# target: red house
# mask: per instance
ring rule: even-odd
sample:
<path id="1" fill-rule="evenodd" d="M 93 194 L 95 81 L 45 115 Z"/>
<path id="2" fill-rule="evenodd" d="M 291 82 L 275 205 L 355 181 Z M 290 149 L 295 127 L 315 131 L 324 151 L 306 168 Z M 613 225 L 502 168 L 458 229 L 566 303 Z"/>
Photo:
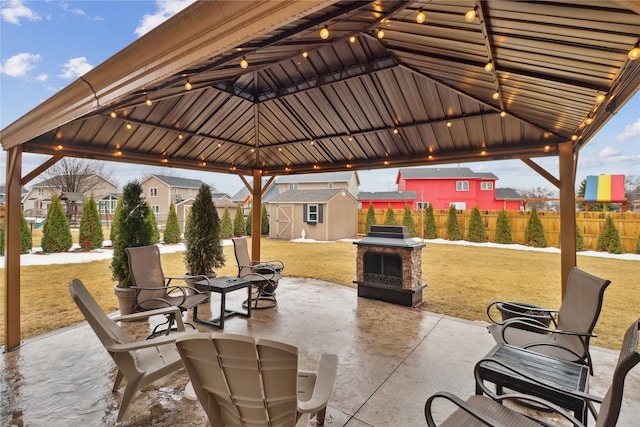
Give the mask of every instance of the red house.
<path id="1" fill-rule="evenodd" d="M 385 192 L 358 192 L 358 203 L 360 209 L 368 209 L 370 203 L 372 204 L 374 209 L 386 209 L 390 207 L 393 209 L 403 209 L 407 205 L 412 209 L 416 209 L 417 194 L 413 191 L 404 192 L 392 191 Z"/>
<path id="2" fill-rule="evenodd" d="M 399 192 L 415 192 L 417 196 L 416 207 L 422 208 L 431 203 L 434 209 L 448 209 L 452 204 L 459 210 L 471 209 L 476 206 L 482 210 L 520 210 L 522 197 L 513 189 L 496 189 L 495 184 L 498 179 L 493 173 L 476 173 L 467 168 L 439 168 L 408 168 L 399 170 L 396 181 Z"/>

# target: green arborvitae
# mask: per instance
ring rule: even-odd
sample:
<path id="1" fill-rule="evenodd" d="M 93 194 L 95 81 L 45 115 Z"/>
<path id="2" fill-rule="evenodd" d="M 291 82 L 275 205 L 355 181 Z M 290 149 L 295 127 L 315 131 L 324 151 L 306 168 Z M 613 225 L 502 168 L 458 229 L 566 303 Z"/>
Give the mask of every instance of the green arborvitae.
<path id="1" fill-rule="evenodd" d="M 486 242 L 486 237 L 484 221 L 482 217 L 481 213 L 477 206 L 472 209 L 470 216 L 468 235 L 468 241 L 473 242 L 482 243 Z"/>
<path id="2" fill-rule="evenodd" d="M 32 248 L 32 236 L 31 231 L 29 225 L 26 220 L 22 211 L 21 213 L 21 253 L 25 254 L 29 253 Z M 5 225 L 4 223 L 0 225 L 0 255 L 4 255 L 5 245 Z"/>
<path id="3" fill-rule="evenodd" d="M 446 238 L 453 241 L 462 239 L 462 235 L 461 230 L 457 216 L 457 211 L 455 206 L 451 205 L 448 212 L 447 223 L 447 233 Z"/>
<path id="4" fill-rule="evenodd" d="M 233 226 L 233 234 L 236 236 L 244 236 L 246 233 L 246 227 L 244 218 L 242 204 L 238 203 L 234 219 Z"/>
<path id="5" fill-rule="evenodd" d="M 596 249 L 600 251 L 606 251 L 610 253 L 617 254 L 622 254 L 622 244 L 620 236 L 611 216 L 607 216 L 604 230 L 600 234 L 597 241 L 597 245 Z"/>
<path id="6" fill-rule="evenodd" d="M 416 228 L 415 224 L 411 210 L 408 205 L 405 205 L 403 215 L 402 221 L 402 225 L 407 227 L 410 237 L 416 237 Z"/>
<path id="7" fill-rule="evenodd" d="M 117 224 L 115 220 L 117 217 L 119 213 L 122 208 L 122 197 L 119 197 L 116 204 L 116 207 L 111 224 L 109 239 L 111 242 L 112 247 L 114 243 L 116 238 L 117 230 Z"/>
<path id="8" fill-rule="evenodd" d="M 252 228 L 252 222 L 253 210 L 253 206 L 251 206 L 248 214 L 245 226 L 246 234 L 249 236 L 251 236 Z"/>
<path id="9" fill-rule="evenodd" d="M 149 221 L 149 206 L 142 197 L 143 191 L 142 187 L 138 181 L 132 181 L 124 186 L 121 198 L 121 205 L 114 219 L 112 233 L 116 239 L 112 240 L 114 251 L 111 266 L 113 280 L 117 281 L 119 287 L 127 288 L 133 285 L 129 269 L 126 247 L 151 246 L 154 232 L 153 226 Z"/>
<path id="10" fill-rule="evenodd" d="M 146 205 L 148 206 L 147 213 L 147 220 L 151 225 L 152 233 L 152 237 L 151 244 L 155 245 L 160 242 L 160 234 L 158 226 L 156 217 L 154 212 L 150 205 Z"/>
<path id="11" fill-rule="evenodd" d="M 68 221 L 61 204 L 59 196 L 53 196 L 47 215 L 45 224 L 43 228 L 42 245 L 42 249 L 45 253 L 66 252 L 72 247 L 72 237 Z"/>
<path id="12" fill-rule="evenodd" d="M 104 238 L 101 222 L 96 203 L 92 194 L 90 199 L 85 203 L 81 217 L 79 232 L 79 244 L 82 249 L 87 250 L 91 250 L 101 248 Z"/>
<path id="13" fill-rule="evenodd" d="M 365 228 L 365 234 L 369 233 L 372 225 L 376 225 L 375 211 L 372 203 L 370 201 L 368 208 L 366 217 Z"/>
<path id="14" fill-rule="evenodd" d="M 385 216 L 384 225 L 389 225 L 394 226 L 398 225 L 394 210 L 392 209 L 390 205 L 389 205 L 386 211 Z"/>
<path id="15" fill-rule="evenodd" d="M 425 239 L 433 239 L 437 238 L 437 227 L 433 207 L 430 202 L 428 206 L 425 210 L 424 218 L 425 234 Z"/>
<path id="16" fill-rule="evenodd" d="M 163 236 L 164 243 L 170 244 L 174 244 L 180 242 L 180 230 L 179 223 L 177 215 L 174 204 L 171 202 L 170 206 L 166 224 Z"/>
<path id="17" fill-rule="evenodd" d="M 636 254 L 640 254 L 640 233 L 639 235 L 634 249 L 634 253 Z"/>
<path id="18" fill-rule="evenodd" d="M 499 213 L 497 218 L 496 225 L 496 229 L 494 241 L 495 243 L 504 244 L 512 244 L 513 242 L 511 229 L 507 213 L 505 209 L 502 209 Z"/>
<path id="19" fill-rule="evenodd" d="M 261 219 L 261 234 L 264 235 L 268 235 L 270 230 L 269 217 L 267 212 L 266 205 L 262 204 Z"/>
<path id="20" fill-rule="evenodd" d="M 546 239 L 544 233 L 544 229 L 541 221 L 537 213 L 535 205 L 533 205 L 527 223 L 525 230 L 524 241 L 525 245 L 534 247 L 541 248 L 547 247 Z"/>
<path id="21" fill-rule="evenodd" d="M 225 261 L 220 239 L 221 224 L 217 211 L 213 202 L 210 187 L 204 183 L 200 188 L 189 214 L 189 218 L 185 232 L 186 247 L 184 258 L 188 274 L 193 275 L 214 275 L 214 269 L 223 266 Z"/>
<path id="22" fill-rule="evenodd" d="M 583 251 L 584 249 L 584 240 L 578 224 L 576 222 L 576 251 Z"/>
<path id="23" fill-rule="evenodd" d="M 221 222 L 220 228 L 220 232 L 221 238 L 226 239 L 230 239 L 233 235 L 233 225 L 231 220 L 229 211 L 227 206 L 225 206 Z"/>

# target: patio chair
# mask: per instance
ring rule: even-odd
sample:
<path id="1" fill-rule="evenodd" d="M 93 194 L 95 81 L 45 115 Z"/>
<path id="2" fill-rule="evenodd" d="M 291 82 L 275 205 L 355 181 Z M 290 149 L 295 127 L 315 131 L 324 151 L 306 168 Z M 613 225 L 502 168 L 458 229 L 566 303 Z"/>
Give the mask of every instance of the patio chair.
<path id="1" fill-rule="evenodd" d="M 501 302 L 495 301 L 488 305 L 487 312 L 489 319 L 495 323 L 487 328 L 498 344 L 502 342 L 545 354 L 556 358 L 586 364 L 593 376 L 593 367 L 589 347 L 590 338 L 597 336 L 592 333 L 601 311 L 604 293 L 611 281 L 595 277 L 575 267 L 569 274 L 566 292 L 559 310 L 540 308 L 535 307 L 535 311 L 544 314 L 548 321 L 553 322 L 554 328 L 550 328 L 538 320 L 524 317 L 515 317 L 499 322 L 490 315 L 491 308 Z"/>
<path id="2" fill-rule="evenodd" d="M 123 378 L 127 379 L 126 384 L 117 418 L 117 424 L 122 421 L 134 394 L 143 387 L 181 368 L 183 364 L 174 344 L 175 340 L 181 333 L 140 341 L 130 342 L 126 334 L 116 322 L 123 321 L 140 320 L 155 315 L 171 313 L 175 315 L 178 331 L 184 331 L 184 326 L 178 307 L 167 307 L 113 318 L 109 318 L 103 311 L 79 279 L 73 279 L 68 286 L 71 296 L 89 324 L 115 362 L 118 369 L 112 391 L 117 390 Z"/>
<path id="3" fill-rule="evenodd" d="M 450 393 L 444 392 L 439 392 L 429 397 L 425 404 L 425 416 L 427 423 L 430 427 L 438 425 L 442 427 L 449 426 L 488 426 L 500 425 L 508 427 L 539 427 L 546 424 L 525 416 L 501 403 L 507 401 L 531 402 L 536 405 L 540 405 L 558 414 L 577 427 L 584 425 L 562 409 L 540 398 L 526 395 L 513 393 L 497 395 L 482 383 L 478 373 L 479 364 L 485 362 L 497 363 L 505 369 L 513 371 L 514 375 L 522 376 L 541 383 L 552 389 L 560 390 L 564 393 L 568 393 L 567 389 L 561 389 L 557 386 L 539 379 L 535 379 L 515 369 L 510 366 L 489 358 L 481 360 L 476 366 L 474 372 L 477 382 L 487 396 L 473 395 L 465 401 Z M 637 319 L 626 331 L 616 367 L 614 371 L 612 381 L 603 399 L 586 393 L 570 392 L 587 401 L 588 408 L 596 421 L 595 427 L 611 427 L 616 425 L 621 409 L 625 378 L 628 372 L 640 362 L 640 354 L 638 350 L 638 333 L 640 329 L 640 319 Z M 443 423 L 436 424 L 432 414 L 432 408 L 436 399 L 443 399 L 458 407 Z M 600 404 L 600 410 L 596 411 L 594 404 Z"/>
<path id="4" fill-rule="evenodd" d="M 338 360 L 335 354 L 322 354 L 318 370 L 314 372 L 298 370 L 298 348 L 283 343 L 261 339 L 256 341 L 250 336 L 220 333 L 190 333 L 176 340 L 176 345 L 181 356 L 197 397 L 208 416 L 212 426 L 262 426 L 267 427 L 306 426 L 311 415 L 315 413 L 319 426 L 324 423 L 326 408 L 336 375 Z"/>
<path id="5" fill-rule="evenodd" d="M 159 248 L 155 245 L 131 247 L 125 249 L 128 259 L 129 268 L 134 286 L 130 287 L 136 291 L 134 302 L 133 312 L 152 310 L 159 308 L 175 306 L 179 308 L 180 314 L 208 300 L 208 296 L 193 287 L 169 285 L 174 280 L 186 280 L 196 278 L 200 278 L 208 280 L 206 276 L 170 277 L 165 277 L 162 268 Z M 148 337 L 152 337 L 163 332 L 167 334 L 172 330 L 176 330 L 173 326 L 175 322 L 175 312 L 167 314 L 167 322 L 157 325 Z M 160 330 L 163 325 L 167 325 L 166 329 Z"/>
<path id="6" fill-rule="evenodd" d="M 251 303 L 254 309 L 270 308 L 277 305 L 276 295 L 276 291 L 281 274 L 284 269 L 284 263 L 280 260 L 272 260 L 260 262 L 251 260 L 248 249 L 246 237 L 232 239 L 234 246 L 234 251 L 238 267 L 238 277 L 251 281 L 255 294 L 250 301 L 244 302 L 247 304 Z"/>

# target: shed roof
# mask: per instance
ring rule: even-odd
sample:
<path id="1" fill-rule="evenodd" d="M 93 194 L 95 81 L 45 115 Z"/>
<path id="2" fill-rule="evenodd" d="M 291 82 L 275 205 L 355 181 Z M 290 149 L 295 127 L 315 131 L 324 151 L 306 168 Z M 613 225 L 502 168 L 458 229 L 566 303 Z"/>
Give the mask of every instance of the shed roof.
<path id="1" fill-rule="evenodd" d="M 495 196 L 496 200 L 523 200 L 524 198 L 523 196 L 518 193 L 515 189 L 509 188 L 496 188 L 495 191 L 496 191 Z"/>
<path id="2" fill-rule="evenodd" d="M 353 196 L 347 191 L 343 189 L 319 189 L 315 190 L 291 190 L 283 192 L 270 200 L 269 202 L 274 203 L 326 203 L 335 197 L 339 194 L 344 193 L 353 199 Z"/>
<path id="3" fill-rule="evenodd" d="M 359 182 L 356 171 L 344 171 L 342 172 L 337 172 L 321 173 L 302 175 L 293 175 L 281 176 L 276 179 L 277 183 L 304 183 L 327 182 L 349 182 L 353 179 L 355 174 L 357 184 Z"/>
<path id="4" fill-rule="evenodd" d="M 358 192 L 358 201 L 379 200 L 417 200 L 417 193 L 414 191 L 406 191 L 402 192 L 396 191 L 390 191 L 386 192 Z"/>
<path id="5" fill-rule="evenodd" d="M 258 168 L 265 176 L 558 155 L 559 143 L 570 142 L 577 152 L 638 89 L 640 82 L 640 61 L 631 61 L 626 54 L 640 38 L 640 2 L 634 1 L 579 0 L 550 2 L 524 1 L 309 1 L 258 2 L 209 1 L 195 2 L 2 130 L 0 140 L 6 150 L 21 144 L 24 152 L 69 156 L 248 175 Z M 418 24 L 415 18 L 420 9 L 428 15 L 425 24 Z M 467 23 L 465 12 L 475 7 L 478 17 Z M 318 31 L 326 26 L 331 35 L 324 41 Z M 377 38 L 377 29 L 384 29 L 384 39 Z M 242 58 L 249 62 L 246 68 L 239 66 Z M 485 71 L 485 64 L 492 63 L 492 71 Z"/>
<path id="6" fill-rule="evenodd" d="M 202 185 L 206 185 L 203 181 L 195 179 L 184 178 L 180 177 L 153 174 L 143 180 L 143 182 L 147 180 L 152 177 L 156 178 L 167 185 L 171 187 L 188 188 L 199 189 Z"/>

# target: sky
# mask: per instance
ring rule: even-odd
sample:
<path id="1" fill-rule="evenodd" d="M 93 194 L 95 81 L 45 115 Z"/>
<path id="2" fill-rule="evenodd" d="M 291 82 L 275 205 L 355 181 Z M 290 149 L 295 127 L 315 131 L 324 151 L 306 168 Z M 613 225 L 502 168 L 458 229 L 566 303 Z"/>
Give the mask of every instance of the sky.
<path id="1" fill-rule="evenodd" d="M 189 4 L 193 0 L 79 1 L 54 1 L 0 0 L 0 128 L 4 128 L 71 83 L 93 67 L 98 65 Z M 588 175 L 613 174 L 640 177 L 640 91 L 589 141 L 579 153 L 576 186 Z M 234 194 L 244 187 L 240 178 L 234 175 L 105 162 L 105 171 L 110 172 L 114 183 L 121 186 L 133 179 L 141 179 L 152 173 L 199 179 L 215 187 L 216 191 Z M 445 165 L 439 167 L 468 167 L 475 172 L 490 172 L 498 177 L 497 187 L 524 190 L 546 188 L 557 194 L 555 187 L 519 160 L 507 160 Z M 397 191 L 396 179 L 398 168 L 358 172 L 361 191 Z M 23 158 L 23 176 L 28 173 L 49 157 L 24 153 Z M 532 159 L 558 178 L 558 162 L 556 157 Z M 4 185 L 6 178 L 6 152 L 0 152 L 0 185 Z M 38 177 L 32 183 L 40 181 Z"/>

